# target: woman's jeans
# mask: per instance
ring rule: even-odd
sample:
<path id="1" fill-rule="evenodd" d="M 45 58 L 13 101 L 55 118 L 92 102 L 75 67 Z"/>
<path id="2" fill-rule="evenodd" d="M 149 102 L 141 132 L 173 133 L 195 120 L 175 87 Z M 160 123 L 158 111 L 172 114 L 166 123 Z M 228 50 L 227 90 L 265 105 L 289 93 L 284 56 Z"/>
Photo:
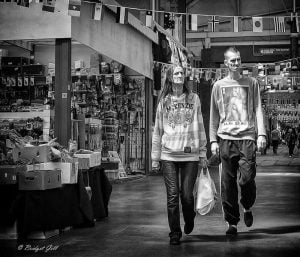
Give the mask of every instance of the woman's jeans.
<path id="1" fill-rule="evenodd" d="M 182 207 L 182 211 L 185 223 L 192 223 L 196 215 L 194 208 L 194 200 L 193 191 L 195 182 L 197 177 L 198 169 L 198 161 L 184 162 L 162 161 L 162 168 L 167 194 L 167 199 L 168 219 L 170 230 L 169 237 L 178 235 L 180 238 L 182 235 L 180 224 L 179 197 L 180 195 Z"/>

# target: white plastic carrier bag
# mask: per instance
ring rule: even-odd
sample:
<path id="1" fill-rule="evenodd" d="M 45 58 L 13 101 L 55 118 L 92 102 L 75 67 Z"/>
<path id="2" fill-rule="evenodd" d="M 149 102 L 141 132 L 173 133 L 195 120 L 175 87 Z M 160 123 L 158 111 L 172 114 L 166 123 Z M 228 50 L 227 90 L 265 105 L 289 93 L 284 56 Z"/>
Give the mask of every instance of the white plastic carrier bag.
<path id="1" fill-rule="evenodd" d="M 217 197 L 217 193 L 216 188 L 214 182 L 211 178 L 208 168 L 206 170 L 205 175 L 202 167 L 200 174 L 201 175 L 197 177 L 197 180 L 195 186 L 195 197 L 196 195 L 195 204 L 195 210 L 201 215 L 205 215 L 209 213 L 214 207 L 216 203 Z"/>

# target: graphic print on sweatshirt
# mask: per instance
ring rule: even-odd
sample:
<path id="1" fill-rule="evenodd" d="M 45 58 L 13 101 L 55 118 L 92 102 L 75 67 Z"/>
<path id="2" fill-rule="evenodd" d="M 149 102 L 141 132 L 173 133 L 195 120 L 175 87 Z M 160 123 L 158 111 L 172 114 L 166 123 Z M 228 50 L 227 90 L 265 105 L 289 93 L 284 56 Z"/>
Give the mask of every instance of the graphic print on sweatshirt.
<path id="1" fill-rule="evenodd" d="M 194 112 L 193 108 L 194 104 L 182 102 L 173 102 L 166 108 L 167 112 L 167 118 L 169 126 L 173 128 L 173 129 L 177 126 L 181 126 L 186 127 L 192 123 L 193 121 L 193 112 Z"/>
<path id="2" fill-rule="evenodd" d="M 248 102 L 248 95 L 249 87 L 247 86 L 227 86 L 225 87 L 221 87 L 222 97 L 223 109 L 225 113 L 225 119 L 223 125 L 226 126 L 232 127 L 239 126 L 247 126 L 249 120 L 248 109 L 249 111 Z"/>

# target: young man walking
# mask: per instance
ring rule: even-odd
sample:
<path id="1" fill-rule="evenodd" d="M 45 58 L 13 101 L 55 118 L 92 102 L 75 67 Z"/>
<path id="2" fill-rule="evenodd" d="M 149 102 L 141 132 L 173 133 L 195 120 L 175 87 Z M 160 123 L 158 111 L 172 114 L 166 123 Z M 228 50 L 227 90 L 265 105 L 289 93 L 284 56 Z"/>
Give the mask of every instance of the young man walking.
<path id="1" fill-rule="evenodd" d="M 253 215 L 251 210 L 256 198 L 256 186 L 255 182 L 256 170 L 256 150 L 263 150 L 266 146 L 266 133 L 263 121 L 263 116 L 260 97 L 259 83 L 253 78 L 245 77 L 240 76 L 241 61 L 240 52 L 234 47 L 229 47 L 224 54 L 224 62 L 229 70 L 228 76 L 214 84 L 211 97 L 210 122 L 210 135 L 211 149 L 212 153 L 220 156 L 222 166 L 221 179 L 221 195 L 224 218 L 228 225 L 226 233 L 232 235 L 237 233 L 237 225 L 240 220 L 239 206 L 238 201 L 238 190 L 237 179 L 241 190 L 241 197 L 240 202 L 244 209 L 244 221 L 247 227 L 251 227 L 253 223 Z"/>

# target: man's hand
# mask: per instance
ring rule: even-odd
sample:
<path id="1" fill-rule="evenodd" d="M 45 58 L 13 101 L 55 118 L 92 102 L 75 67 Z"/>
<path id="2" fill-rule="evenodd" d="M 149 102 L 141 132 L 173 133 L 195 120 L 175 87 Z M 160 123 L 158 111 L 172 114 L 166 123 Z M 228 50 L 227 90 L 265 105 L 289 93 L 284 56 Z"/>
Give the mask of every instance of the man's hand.
<path id="1" fill-rule="evenodd" d="M 208 161 L 206 157 L 200 157 L 199 160 L 199 165 L 203 168 L 207 168 L 208 164 Z"/>
<path id="2" fill-rule="evenodd" d="M 219 144 L 217 142 L 213 142 L 212 144 L 211 142 L 211 151 L 213 155 L 219 155 Z"/>
<path id="3" fill-rule="evenodd" d="M 158 161 L 152 161 L 152 170 L 159 170 L 160 168 L 160 162 Z"/>
<path id="4" fill-rule="evenodd" d="M 266 137 L 264 136 L 258 136 L 257 143 L 258 151 L 262 151 L 266 146 Z"/>

